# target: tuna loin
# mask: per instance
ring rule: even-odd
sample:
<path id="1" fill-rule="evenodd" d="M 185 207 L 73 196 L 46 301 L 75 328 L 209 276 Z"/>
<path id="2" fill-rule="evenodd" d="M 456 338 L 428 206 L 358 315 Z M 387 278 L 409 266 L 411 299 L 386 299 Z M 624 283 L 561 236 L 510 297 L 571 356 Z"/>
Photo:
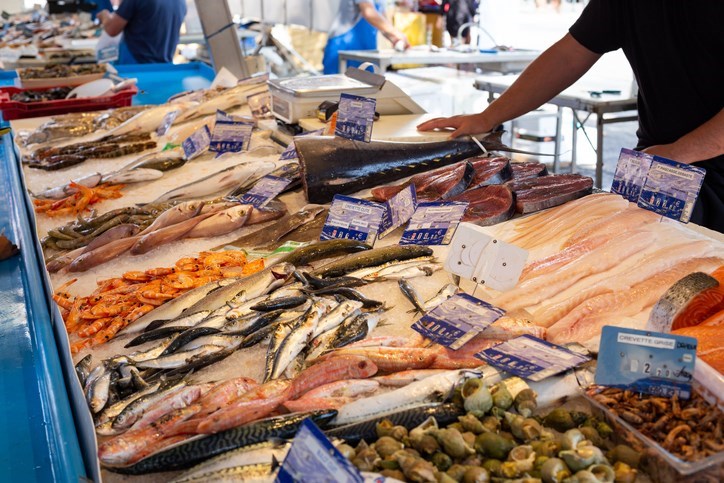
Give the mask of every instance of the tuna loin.
<path id="1" fill-rule="evenodd" d="M 547 169 L 545 164 L 534 161 L 532 162 L 527 162 L 511 163 L 511 166 L 513 175 L 513 179 L 517 181 L 525 179 L 548 175 Z"/>
<path id="2" fill-rule="evenodd" d="M 380 201 L 387 201 L 412 183 L 415 187 L 417 200 L 423 202 L 451 198 L 463 192 L 469 186 L 475 175 L 473 165 L 464 161 L 450 166 L 447 166 L 413 176 L 409 181 L 399 185 L 374 188 L 372 192 L 373 197 Z"/>
<path id="3" fill-rule="evenodd" d="M 486 226 L 496 224 L 511 218 L 515 212 L 514 195 L 508 187 L 501 185 L 490 185 L 469 190 L 451 199 L 453 201 L 469 202 L 469 204 L 461 221 L 476 223 L 481 226 Z"/>
<path id="4" fill-rule="evenodd" d="M 523 214 L 537 211 L 559 205 L 584 196 L 590 194 L 592 190 L 593 182 L 591 178 L 576 174 L 563 174 L 539 177 L 510 182 L 509 186 L 516 195 L 516 211 Z"/>

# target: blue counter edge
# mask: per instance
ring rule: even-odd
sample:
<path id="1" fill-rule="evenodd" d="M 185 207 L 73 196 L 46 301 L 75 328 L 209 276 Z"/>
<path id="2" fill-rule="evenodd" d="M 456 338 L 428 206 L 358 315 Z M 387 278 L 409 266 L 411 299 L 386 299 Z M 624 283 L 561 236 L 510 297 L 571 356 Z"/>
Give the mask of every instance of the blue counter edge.
<path id="1" fill-rule="evenodd" d="M 22 281 L 27 302 L 28 328 L 34 355 L 37 361 L 36 374 L 38 380 L 40 403 L 43 413 L 43 420 L 48 422 L 46 430 L 54 481 L 78 482 L 87 475 L 81 452 L 77 433 L 68 395 L 68 387 L 64 377 L 53 329 L 48 301 L 49 297 L 40 264 L 43 257 L 37 250 L 37 240 L 28 223 L 21 222 L 32 218 L 28 212 L 29 207 L 21 182 L 9 182 L 13 202 L 12 222 L 17 245 L 21 248 L 20 256 L 26 269 Z M 10 134 L 6 134 L 1 137 L 5 147 L 7 167 L 15 181 L 22 179 Z"/>

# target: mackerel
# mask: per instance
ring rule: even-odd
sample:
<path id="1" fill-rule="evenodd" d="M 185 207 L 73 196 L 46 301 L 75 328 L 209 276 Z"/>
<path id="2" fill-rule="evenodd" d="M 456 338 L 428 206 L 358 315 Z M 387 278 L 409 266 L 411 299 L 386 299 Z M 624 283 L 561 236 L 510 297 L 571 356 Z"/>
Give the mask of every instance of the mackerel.
<path id="1" fill-rule="evenodd" d="M 405 269 L 411 267 L 433 262 L 435 257 L 429 255 L 414 258 L 402 261 L 393 261 L 382 264 L 364 268 L 359 270 L 356 270 L 348 274 L 348 276 L 361 279 L 367 281 L 373 281 L 381 276 L 380 272 L 389 273 Z"/>
<path id="2" fill-rule="evenodd" d="M 313 271 L 311 275 L 323 278 L 340 276 L 349 274 L 351 272 L 372 266 L 377 266 L 394 261 L 402 261 L 425 256 L 431 256 L 433 252 L 429 247 L 414 245 L 393 245 L 387 247 L 379 248 L 366 251 L 348 256 L 341 260 L 327 264 Z"/>
<path id="3" fill-rule="evenodd" d="M 161 369 L 176 369 L 184 367 L 193 359 L 205 356 L 220 351 L 225 348 L 218 346 L 208 345 L 187 351 L 179 352 L 149 360 L 135 363 L 140 368 Z"/>

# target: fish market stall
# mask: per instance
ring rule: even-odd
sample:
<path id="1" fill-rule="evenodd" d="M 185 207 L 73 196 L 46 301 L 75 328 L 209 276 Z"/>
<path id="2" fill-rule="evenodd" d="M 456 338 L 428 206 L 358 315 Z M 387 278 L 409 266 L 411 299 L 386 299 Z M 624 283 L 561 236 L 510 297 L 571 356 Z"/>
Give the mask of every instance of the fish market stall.
<path id="1" fill-rule="evenodd" d="M 357 470 L 409 481 L 564 481 L 648 481 L 721 479 L 723 469 L 720 354 L 724 242 L 718 234 L 697 230 L 644 209 L 618 194 L 593 192 L 593 179 L 575 174 L 549 174 L 542 162 L 514 162 L 498 134 L 447 142 L 443 134 L 421 135 L 410 128 L 422 115 L 382 116 L 370 139 L 359 140 L 337 135 L 302 135 L 286 148 L 273 142 L 267 79 L 262 76 L 216 88 L 204 87 L 157 104 L 12 122 L 24 199 L 36 237 L 56 335 L 88 474 L 106 481 L 208 481 L 228 479 L 273 479 L 272 473 L 293 474 L 306 446 L 336 447 L 335 461 L 354 474 Z M 609 327 L 699 336 L 679 373 L 697 381 L 692 392 L 671 398 L 647 396 L 594 383 L 595 354 L 609 354 L 604 335 Z M 524 344 L 568 361 L 560 367 L 544 365 L 523 376 L 499 360 Z M 343 105 L 335 120 L 340 132 L 347 127 Z"/>

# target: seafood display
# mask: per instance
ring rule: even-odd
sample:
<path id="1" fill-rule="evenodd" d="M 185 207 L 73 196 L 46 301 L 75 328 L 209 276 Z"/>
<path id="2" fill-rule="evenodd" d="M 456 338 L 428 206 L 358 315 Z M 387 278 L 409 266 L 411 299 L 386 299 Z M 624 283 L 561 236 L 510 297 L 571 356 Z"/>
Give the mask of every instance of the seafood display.
<path id="1" fill-rule="evenodd" d="M 20 78 L 24 80 L 58 78 L 64 78 L 97 74 L 105 74 L 107 70 L 105 64 L 94 64 L 83 64 L 75 65 L 55 64 L 40 68 L 28 68 L 18 69 L 18 74 Z"/>
<path id="2" fill-rule="evenodd" d="M 272 481 L 304 419 L 312 419 L 359 471 L 406 481 L 630 481 L 657 474 L 650 453 L 628 440 L 622 445 L 612 421 L 600 415 L 601 404 L 682 460 L 701 461 L 721 453 L 722 412 L 696 395 L 689 402 L 590 386 L 596 360 L 538 381 L 520 379 L 482 361 L 480 352 L 525 335 L 597 357 L 603 326 L 652 330 L 651 323 L 665 332 L 697 337 L 697 358 L 723 371 L 724 251 L 722 242 L 644 210 L 615 194 L 592 193 L 592 180 L 582 175 L 549 173 L 542 161 L 516 161 L 500 153 L 518 153 L 501 144 L 498 132 L 485 138 L 420 143 L 387 141 L 357 142 L 335 137 L 295 137 L 298 158 L 286 159 L 268 135 L 273 123 L 256 119 L 245 151 L 185 153 L 180 144 L 199 129 L 214 127 L 223 114 L 251 119 L 248 98 L 267 91 L 262 78 L 230 87 L 187 92 L 158 106 L 59 116 L 16 136 L 26 186 L 36 209 L 35 229 L 41 242 L 58 326 L 62 323 L 78 381 L 70 381 L 85 407 L 77 408 L 95 437 L 98 468 L 104 481 L 134 481 L 140 474 L 152 481 Z M 457 277 L 444 269 L 449 246 L 399 245 L 401 228 L 369 242 L 352 239 L 319 240 L 334 195 L 343 193 L 384 203 L 409 186 L 414 186 L 418 202 L 453 201 L 468 203 L 461 222 L 477 224 L 484 234 L 526 250 L 527 260 L 516 285 L 504 292 Z M 468 294 L 500 309 L 501 316 L 450 348 L 417 332 L 421 318 L 438 314 Z M 292 181 L 261 202 L 254 198 L 263 182 Z"/>
<path id="3" fill-rule="evenodd" d="M 27 103 L 49 101 L 65 99 L 72 89 L 69 87 L 56 87 L 45 90 L 25 90 L 21 92 L 13 94 L 10 99 L 13 101 Z"/>

